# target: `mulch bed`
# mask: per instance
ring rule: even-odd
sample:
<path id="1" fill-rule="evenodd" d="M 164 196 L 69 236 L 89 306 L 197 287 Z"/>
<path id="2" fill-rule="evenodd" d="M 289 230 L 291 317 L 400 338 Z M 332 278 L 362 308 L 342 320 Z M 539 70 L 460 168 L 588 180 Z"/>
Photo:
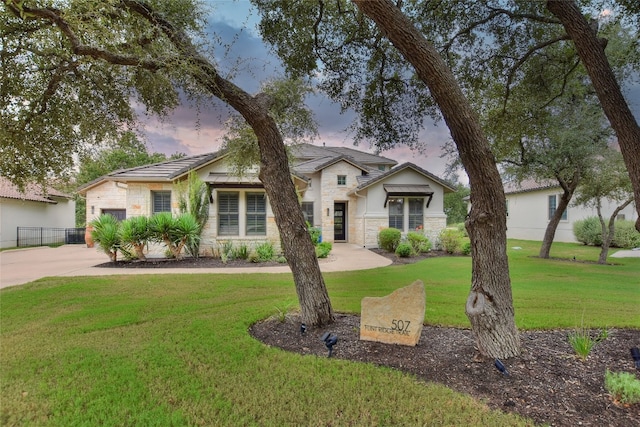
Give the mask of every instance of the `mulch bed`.
<path id="1" fill-rule="evenodd" d="M 412 374 L 425 381 L 441 383 L 454 390 L 468 394 L 485 402 L 492 408 L 520 414 L 542 424 L 557 426 L 640 426 L 640 404 L 625 406 L 614 403 L 604 388 L 604 374 L 606 369 L 615 372 L 624 371 L 636 373 L 630 351 L 631 347 L 640 345 L 640 330 L 611 329 L 607 338 L 596 345 L 585 362 L 577 358 L 567 340 L 568 330 L 521 332 L 522 353 L 520 357 L 503 361 L 510 375 L 504 375 L 495 368 L 493 360 L 477 361 L 477 352 L 471 330 L 424 326 L 418 346 L 412 347 L 359 340 L 360 317 L 354 315 L 338 314 L 335 322 L 328 327 L 309 330 L 302 336 L 299 315 L 289 315 L 284 323 L 274 318 L 253 325 L 250 330 L 251 335 L 268 345 L 305 355 L 328 357 L 328 350 L 319 339 L 326 331 L 338 336 L 332 357 L 387 366 Z"/>
<path id="2" fill-rule="evenodd" d="M 520 357 L 503 361 L 510 375 L 504 375 L 495 368 L 493 360 L 477 361 L 478 355 L 471 330 L 425 326 L 418 345 L 414 347 L 386 344 L 359 340 L 359 316 L 338 313 L 335 322 L 328 327 L 308 330 L 303 336 L 300 331 L 300 320 L 296 314 L 288 314 L 285 323 L 273 318 L 253 325 L 250 330 L 251 335 L 268 345 L 305 355 L 327 357 L 328 351 L 319 338 L 327 331 L 340 337 L 331 357 L 388 366 L 411 374 L 427 382 L 436 382 L 484 401 L 492 408 L 515 413 L 532 419 L 537 423 L 555 426 L 640 426 L 640 404 L 626 406 L 613 401 L 603 386 L 605 369 L 615 372 L 626 371 L 640 377 L 640 373 L 634 367 L 630 352 L 630 347 L 640 347 L 640 329 L 609 329 L 607 338 L 596 345 L 585 362 L 578 358 L 568 342 L 569 330 L 533 331 L 521 332 L 522 353 Z M 253 263 L 242 260 L 234 260 L 224 263 L 219 259 L 203 257 L 199 259 L 134 261 L 121 261 L 101 264 L 96 267 L 137 268 L 213 268 L 256 267 L 283 265 L 275 262 Z M 372 250 L 398 264 L 413 263 L 429 257 L 448 255 L 437 251 L 410 258 L 400 258 L 380 250 Z"/>

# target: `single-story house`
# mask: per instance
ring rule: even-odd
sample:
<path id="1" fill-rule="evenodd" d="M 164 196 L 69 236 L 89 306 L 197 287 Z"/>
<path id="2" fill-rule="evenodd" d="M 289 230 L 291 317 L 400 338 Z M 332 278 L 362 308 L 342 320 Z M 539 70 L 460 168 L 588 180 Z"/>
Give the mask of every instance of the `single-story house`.
<path id="1" fill-rule="evenodd" d="M 47 229 L 66 229 L 75 227 L 75 201 L 73 196 L 63 193 L 53 188 L 49 187 L 43 189 L 40 185 L 30 184 L 22 191 L 8 179 L 0 176 L 0 248 L 18 247 L 18 227 L 30 227 L 42 229 L 47 233 Z M 45 241 L 44 244 L 58 242 L 49 242 Z"/>
<path id="2" fill-rule="evenodd" d="M 555 212 L 563 192 L 560 186 L 556 183 L 539 183 L 529 180 L 518 183 L 508 183 L 504 185 L 507 207 L 507 238 L 542 241 L 549 221 Z M 582 206 L 577 206 L 570 202 L 556 230 L 554 241 L 561 242 L 577 242 L 573 233 L 573 222 L 592 216 L 597 216 L 596 208 L 589 208 Z M 638 216 L 634 204 L 632 203 L 619 213 L 617 219 L 627 219 L 635 222 Z M 607 221 L 618 205 L 607 200 L 603 204 L 602 211 Z"/>
<path id="3" fill-rule="evenodd" d="M 395 227 L 405 232 L 421 228 L 433 242 L 447 223 L 443 207 L 444 194 L 455 190 L 443 180 L 412 163 L 406 163 L 398 166 L 395 160 L 349 148 L 303 144 L 292 147 L 293 162 L 291 177 L 300 196 L 303 213 L 310 224 L 321 229 L 323 241 L 346 242 L 370 248 L 376 248 L 378 232 L 385 227 Z M 80 188 L 79 193 L 86 197 L 87 224 L 102 213 L 109 213 L 120 219 L 166 211 L 178 214 L 178 203 L 175 184 L 185 179 L 191 171 L 195 171 L 211 190 L 209 220 L 203 234 L 201 248 L 212 247 L 219 241 L 271 241 L 277 244 L 279 239 L 274 217 L 263 187 L 255 173 L 239 177 L 231 174 L 224 150 L 113 172 Z"/>

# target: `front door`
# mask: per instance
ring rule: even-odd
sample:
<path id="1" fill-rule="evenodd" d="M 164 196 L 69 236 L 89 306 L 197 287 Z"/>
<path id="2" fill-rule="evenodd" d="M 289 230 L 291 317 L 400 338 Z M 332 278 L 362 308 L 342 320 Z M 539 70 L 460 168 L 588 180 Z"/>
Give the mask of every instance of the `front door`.
<path id="1" fill-rule="evenodd" d="M 346 203 L 334 203 L 334 241 L 346 241 Z"/>

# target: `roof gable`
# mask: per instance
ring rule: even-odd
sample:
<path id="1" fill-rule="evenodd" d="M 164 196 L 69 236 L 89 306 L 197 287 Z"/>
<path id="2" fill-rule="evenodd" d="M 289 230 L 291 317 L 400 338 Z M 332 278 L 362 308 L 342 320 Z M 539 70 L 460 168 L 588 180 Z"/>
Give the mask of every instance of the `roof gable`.
<path id="1" fill-rule="evenodd" d="M 451 185 L 442 179 L 423 169 L 412 163 L 408 162 L 379 175 L 370 177 L 372 178 L 364 181 L 352 192 L 360 191 L 377 183 L 381 182 L 390 177 L 406 169 L 411 169 L 417 172 L 439 184 L 443 187 L 445 193 L 454 192 L 456 191 Z"/>

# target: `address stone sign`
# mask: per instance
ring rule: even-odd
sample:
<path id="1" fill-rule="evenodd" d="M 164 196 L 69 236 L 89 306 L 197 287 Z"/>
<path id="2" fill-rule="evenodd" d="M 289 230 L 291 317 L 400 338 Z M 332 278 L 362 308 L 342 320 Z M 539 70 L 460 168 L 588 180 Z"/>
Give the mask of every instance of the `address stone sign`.
<path id="1" fill-rule="evenodd" d="M 375 341 L 392 344 L 399 344 L 411 346 L 415 346 L 419 341 L 424 322 L 426 298 L 424 284 L 421 280 L 417 280 L 408 286 L 398 289 L 386 297 L 366 297 L 362 299 L 361 308 L 360 340 Z"/>

